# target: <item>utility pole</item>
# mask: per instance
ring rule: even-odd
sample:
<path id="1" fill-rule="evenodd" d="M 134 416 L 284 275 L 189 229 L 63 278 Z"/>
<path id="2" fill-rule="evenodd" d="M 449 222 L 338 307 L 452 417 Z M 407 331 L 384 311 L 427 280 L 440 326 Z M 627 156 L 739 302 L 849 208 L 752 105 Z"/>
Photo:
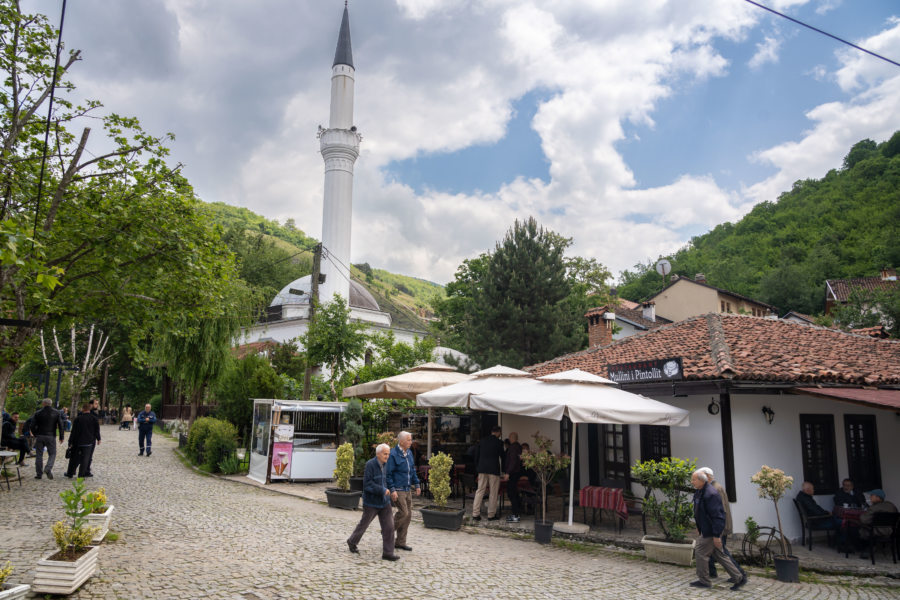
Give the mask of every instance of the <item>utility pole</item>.
<path id="1" fill-rule="evenodd" d="M 311 282 L 309 309 L 309 327 L 312 327 L 315 316 L 315 309 L 318 302 L 318 292 L 323 244 L 319 243 L 314 247 Z M 309 401 L 311 393 L 311 379 L 312 365 L 309 364 L 309 354 L 307 350 L 307 366 L 305 371 L 303 393 L 303 401 Z"/>

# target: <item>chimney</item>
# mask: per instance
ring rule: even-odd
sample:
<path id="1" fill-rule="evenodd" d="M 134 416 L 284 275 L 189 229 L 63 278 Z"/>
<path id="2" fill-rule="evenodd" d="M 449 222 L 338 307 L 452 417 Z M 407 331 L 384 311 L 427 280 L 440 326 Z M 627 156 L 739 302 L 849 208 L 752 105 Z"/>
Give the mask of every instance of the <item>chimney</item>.
<path id="1" fill-rule="evenodd" d="M 615 319 L 615 313 L 609 311 L 607 306 L 590 309 L 584 316 L 588 319 L 589 348 L 608 345 L 612 342 L 612 330 Z"/>
<path id="2" fill-rule="evenodd" d="M 704 283 L 706 282 L 706 278 L 704 274 L 702 273 L 697 273 L 694 278 L 695 282 L 699 282 Z"/>
<path id="3" fill-rule="evenodd" d="M 884 281 L 897 281 L 897 274 L 896 270 L 888 267 L 883 267 L 881 270 L 881 279 Z"/>
<path id="4" fill-rule="evenodd" d="M 652 322 L 655 322 L 655 302 L 652 301 L 642 302 L 642 316 L 643 318 Z"/>

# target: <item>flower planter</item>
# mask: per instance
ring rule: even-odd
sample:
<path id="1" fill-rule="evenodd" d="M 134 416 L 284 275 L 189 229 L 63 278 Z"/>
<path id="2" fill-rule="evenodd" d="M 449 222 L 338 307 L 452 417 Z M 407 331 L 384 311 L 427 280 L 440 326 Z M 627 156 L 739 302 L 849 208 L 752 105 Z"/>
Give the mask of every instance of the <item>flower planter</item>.
<path id="1" fill-rule="evenodd" d="M 363 491 L 363 476 L 357 477 L 350 477 L 349 479 L 350 491 Z"/>
<path id="2" fill-rule="evenodd" d="M 102 541 L 108 532 L 112 513 L 114 509 L 114 505 L 109 505 L 107 509 L 104 513 L 94 514 L 90 514 L 85 517 L 90 527 L 98 527 L 99 529 L 92 538 L 92 543 L 98 543 Z"/>
<path id="3" fill-rule="evenodd" d="M 428 506 L 420 509 L 423 519 L 424 526 L 428 528 L 448 530 L 458 530 L 461 528 L 465 512 L 464 510 L 439 507 L 435 506 Z"/>
<path id="4" fill-rule="evenodd" d="M 359 505 L 359 501 L 362 495 L 362 491 L 344 491 L 337 488 L 327 488 L 325 491 L 328 503 L 330 507 L 348 510 L 356 510 Z"/>
<path id="5" fill-rule="evenodd" d="M 67 561 L 44 559 L 38 561 L 32 586 L 32 592 L 40 594 L 48 594 L 67 595 L 72 593 L 76 590 L 96 571 L 98 564 L 99 546 L 90 546 L 88 551 L 75 561 Z"/>
<path id="6" fill-rule="evenodd" d="M 644 547 L 646 557 L 660 562 L 689 566 L 693 565 L 693 557 L 695 541 L 685 542 L 667 542 L 663 540 L 652 538 L 648 536 L 644 536 L 641 541 Z"/>
<path id="7" fill-rule="evenodd" d="M 542 544 L 551 544 L 554 522 L 552 521 L 535 521 L 535 541 Z"/>
<path id="8" fill-rule="evenodd" d="M 795 556 L 774 556 L 774 561 L 776 573 L 776 579 L 782 582 L 799 583 L 799 559 Z"/>
<path id="9" fill-rule="evenodd" d="M 0 600 L 19 600 L 25 598 L 30 589 L 30 586 L 25 584 L 4 584 L 0 589 Z"/>

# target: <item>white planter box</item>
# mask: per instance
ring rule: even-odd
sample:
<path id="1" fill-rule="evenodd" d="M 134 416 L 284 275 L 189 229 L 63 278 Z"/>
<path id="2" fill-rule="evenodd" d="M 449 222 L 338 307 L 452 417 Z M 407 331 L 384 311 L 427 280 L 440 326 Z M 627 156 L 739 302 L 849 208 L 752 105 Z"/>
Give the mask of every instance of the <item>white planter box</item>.
<path id="1" fill-rule="evenodd" d="M 34 580 L 32 584 L 32 591 L 39 594 L 49 594 L 68 595 L 76 590 L 95 572 L 98 565 L 99 546 L 91 546 L 89 551 L 74 562 L 43 559 L 38 561 Z"/>
<path id="2" fill-rule="evenodd" d="M 114 505 L 109 505 L 107 511 L 101 514 L 89 514 L 86 518 L 88 522 L 87 525 L 91 527 L 100 527 L 98 531 L 92 538 L 92 543 L 98 543 L 102 541 L 108 532 L 112 514 L 114 509 Z"/>
<path id="3" fill-rule="evenodd" d="M 4 584 L 0 590 L 0 600 L 19 600 L 25 598 L 30 589 L 30 586 L 25 584 Z"/>
<path id="4" fill-rule="evenodd" d="M 645 535 L 641 541 L 644 547 L 647 558 L 662 562 L 687 566 L 693 565 L 693 557 L 695 542 L 693 540 L 689 543 L 675 543 L 652 539 Z"/>

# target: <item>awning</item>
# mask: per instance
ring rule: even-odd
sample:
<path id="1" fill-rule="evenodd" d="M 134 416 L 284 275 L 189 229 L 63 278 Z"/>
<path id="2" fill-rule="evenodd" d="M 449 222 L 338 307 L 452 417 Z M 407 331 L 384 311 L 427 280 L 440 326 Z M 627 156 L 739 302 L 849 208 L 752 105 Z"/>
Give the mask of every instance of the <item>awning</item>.
<path id="1" fill-rule="evenodd" d="M 851 388 L 829 388 L 806 387 L 802 388 L 793 388 L 791 392 L 796 393 L 849 402 L 882 409 L 900 410 L 900 390 Z"/>

